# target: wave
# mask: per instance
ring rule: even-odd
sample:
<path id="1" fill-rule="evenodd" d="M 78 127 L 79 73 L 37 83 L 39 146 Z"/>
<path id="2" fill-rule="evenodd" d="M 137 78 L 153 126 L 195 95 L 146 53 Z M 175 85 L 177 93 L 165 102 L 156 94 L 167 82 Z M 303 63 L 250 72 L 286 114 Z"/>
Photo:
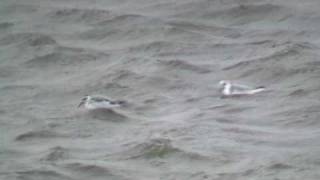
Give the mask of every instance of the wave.
<path id="1" fill-rule="evenodd" d="M 114 82 L 118 82 L 130 80 L 134 80 L 136 81 L 143 78 L 144 76 L 141 75 L 137 73 L 130 70 L 122 70 L 118 71 L 109 75 L 112 77 L 112 81 Z"/>
<path id="2" fill-rule="evenodd" d="M 280 170 L 282 170 L 294 168 L 293 166 L 283 163 L 272 163 L 268 168 L 272 170 L 282 171 Z"/>
<path id="3" fill-rule="evenodd" d="M 133 41 L 139 39 L 145 39 L 145 41 L 150 41 L 150 39 L 154 39 L 156 37 L 163 37 L 164 40 L 169 39 L 171 40 L 178 39 L 181 41 L 185 41 L 187 37 L 195 39 L 201 37 L 205 41 L 208 35 L 213 36 L 213 35 L 221 36 L 227 34 L 229 34 L 225 36 L 238 36 L 237 31 L 227 28 L 216 26 L 208 26 L 201 24 L 195 24 L 191 22 L 174 20 L 169 21 L 165 21 L 159 18 L 152 18 L 140 15 L 134 14 L 125 14 L 123 15 L 119 15 L 112 18 L 99 23 L 90 29 L 86 31 L 79 34 L 79 37 L 86 40 L 101 40 L 105 39 L 111 41 L 121 41 L 119 40 Z"/>
<path id="4" fill-rule="evenodd" d="M 278 174 L 276 175 L 283 173 L 285 174 L 286 171 L 289 170 L 295 169 L 295 167 L 291 165 L 285 163 L 277 162 L 267 162 L 269 163 L 265 163 L 262 165 L 257 165 L 251 164 L 249 168 L 239 170 L 238 172 L 224 173 L 220 173 L 218 174 L 220 179 L 235 179 L 238 177 L 243 177 L 246 179 L 253 177 L 260 176 L 267 172 L 268 175 L 273 174 Z"/>
<path id="5" fill-rule="evenodd" d="M 207 25 L 193 22 L 185 21 L 170 21 L 168 24 L 172 26 L 172 28 L 176 28 L 180 30 L 178 33 L 181 33 L 182 30 L 191 32 L 201 34 L 205 36 L 213 36 L 228 37 L 233 38 L 238 37 L 241 35 L 239 31 L 237 29 L 233 28 L 229 28 L 221 26 L 215 25 Z"/>
<path id="6" fill-rule="evenodd" d="M 154 56 L 162 58 L 176 56 L 182 56 L 186 57 L 200 54 L 199 51 L 203 51 L 204 50 L 199 48 L 197 44 L 193 43 L 174 42 L 170 41 L 162 40 L 154 40 L 156 41 L 147 42 L 131 46 L 128 50 L 133 53 L 138 52 L 146 52 L 150 53 Z"/>
<path id="7" fill-rule="evenodd" d="M 296 89 L 298 90 L 294 90 L 290 92 L 288 96 L 291 97 L 289 96 L 294 97 L 302 97 L 308 95 L 310 92 L 308 90 L 302 89 Z"/>
<path id="8" fill-rule="evenodd" d="M 185 61 L 179 60 L 158 60 L 158 64 L 159 63 L 167 68 L 174 70 L 178 70 L 176 69 L 191 71 L 202 74 L 206 73 L 210 73 L 211 71 L 211 70 L 205 67 L 200 66 L 189 63 Z"/>
<path id="9" fill-rule="evenodd" d="M 131 155 L 128 156 L 130 156 L 129 159 L 144 158 L 155 158 L 159 157 L 162 158 L 162 157 L 181 151 L 177 148 L 173 147 L 170 140 L 168 139 L 153 139 L 148 142 L 145 142 L 141 144 L 135 146 L 129 150 L 131 152 L 126 152 Z"/>
<path id="10" fill-rule="evenodd" d="M 146 21 L 150 18 L 146 18 L 148 17 L 137 14 L 123 14 L 125 15 L 121 15 L 115 16 L 109 19 L 103 21 L 96 24 L 98 26 L 111 26 L 115 27 L 124 26 L 128 26 L 134 24 L 147 23 L 144 21 Z"/>
<path id="11" fill-rule="evenodd" d="M 94 24 L 105 20 L 113 17 L 113 13 L 110 11 L 102 9 L 88 9 L 70 8 L 66 8 L 62 9 L 57 9 L 50 12 L 46 15 L 51 19 L 59 22 L 66 23 L 85 23 Z"/>
<path id="12" fill-rule="evenodd" d="M 63 179 L 67 180 L 71 180 L 74 179 L 65 174 L 59 173 L 57 171 L 51 170 L 30 170 L 26 171 L 20 171 L 14 172 L 17 174 L 17 178 L 20 179 L 42 179 L 59 180 Z"/>
<path id="13" fill-rule="evenodd" d="M 58 43 L 49 35 L 48 35 L 40 33 L 11 33 L 13 34 L 6 35 L 4 38 L 0 39 L 0 46 L 5 46 L 15 44 L 24 44 L 30 46 L 38 46 L 51 45 L 55 45 Z"/>
<path id="14" fill-rule="evenodd" d="M 172 142 L 170 139 L 164 138 L 154 138 L 146 141 L 142 143 L 133 145 L 128 149 L 124 151 L 117 154 L 112 154 L 112 157 L 114 157 L 127 160 L 130 159 L 147 159 L 162 158 L 179 157 L 183 159 L 194 160 L 208 160 L 212 158 L 205 156 L 204 156 L 194 152 L 188 152 L 178 147 L 173 146 Z"/>
<path id="15" fill-rule="evenodd" d="M 21 135 L 16 136 L 15 140 L 18 141 L 24 141 L 36 139 L 43 139 L 54 138 L 58 138 L 67 137 L 66 135 L 58 133 L 53 131 L 45 130 L 33 130 L 35 131 L 30 131 L 25 133 L 19 134 Z"/>
<path id="16" fill-rule="evenodd" d="M 319 125 L 318 117 L 320 113 L 319 114 L 318 110 L 320 106 L 318 105 L 306 105 L 300 108 L 292 108 L 284 110 L 281 110 L 271 115 L 278 118 L 275 119 L 275 123 L 279 126 L 281 125 L 285 127 L 293 127 L 300 128 L 311 127 L 315 127 Z"/>
<path id="17" fill-rule="evenodd" d="M 289 14 L 289 10 L 285 10 L 285 8 L 279 5 L 269 4 L 243 4 L 239 3 L 239 4 L 231 7 L 225 8 L 211 12 L 207 12 L 203 13 L 200 17 L 206 20 L 210 20 L 215 19 L 222 20 L 233 25 L 242 25 L 246 24 L 263 20 L 267 18 L 269 19 L 276 18 L 275 21 L 276 20 L 280 17 L 285 17 Z"/>
<path id="18" fill-rule="evenodd" d="M 39 56 L 29 60 L 24 63 L 26 67 L 33 68 L 43 68 L 55 66 L 62 67 L 71 66 L 73 65 L 95 61 L 100 58 L 104 57 L 108 57 L 109 55 L 105 53 L 87 50 L 80 48 L 58 47 L 56 47 L 53 51 L 45 55 Z"/>
<path id="19" fill-rule="evenodd" d="M 280 78 L 286 78 L 290 77 L 294 75 L 299 75 L 309 73 L 314 73 L 320 70 L 316 66 L 312 66 L 312 64 L 317 64 L 318 61 L 315 54 L 310 53 L 310 49 L 311 50 L 317 47 L 308 43 L 300 42 L 296 42 L 288 45 L 284 44 L 285 47 L 278 48 L 281 50 L 276 50 L 270 54 L 262 57 L 257 58 L 239 62 L 229 66 L 223 68 L 223 71 L 229 71 L 239 75 L 237 77 L 243 78 L 251 76 L 258 75 L 264 78 L 276 80 Z M 311 56 L 305 61 L 301 63 L 300 57 L 304 56 Z M 293 65 L 291 69 L 285 67 L 288 62 Z"/>
<path id="20" fill-rule="evenodd" d="M 68 149 L 64 148 L 60 146 L 55 146 L 57 147 L 53 147 L 48 150 L 45 153 L 41 159 L 43 161 L 52 161 L 65 160 L 69 157 L 69 153 Z"/>
<path id="21" fill-rule="evenodd" d="M 116 110 L 106 109 L 94 109 L 96 110 L 92 110 L 87 114 L 90 119 L 94 119 L 110 121 L 117 122 L 122 122 L 128 120 L 128 117 L 124 115 Z"/>
<path id="22" fill-rule="evenodd" d="M 113 42 L 123 40 L 129 41 L 130 40 L 135 40 L 138 38 L 142 38 L 147 39 L 153 37 L 162 33 L 163 29 L 164 23 L 158 19 L 148 18 L 144 16 L 133 14 L 125 14 L 123 15 L 118 15 L 98 23 L 88 30 L 79 34 L 79 38 L 87 40 L 102 40 L 106 39 Z"/>
<path id="23" fill-rule="evenodd" d="M 65 165 L 66 168 L 81 172 L 91 173 L 98 174 L 103 174 L 107 173 L 108 175 L 109 171 L 108 168 L 103 167 L 98 165 L 84 164 L 86 163 L 75 162 L 77 163 L 69 163 Z"/>
<path id="24" fill-rule="evenodd" d="M 74 174 L 76 174 L 75 177 L 80 177 L 78 178 L 83 179 L 84 177 L 88 177 L 84 179 L 88 179 L 102 177 L 102 179 L 106 179 L 123 180 L 127 180 L 128 178 L 120 173 L 118 170 L 111 167 L 106 166 L 102 164 L 92 163 L 94 164 L 88 163 L 78 162 L 74 162 L 72 163 L 68 163 L 63 165 L 64 169 L 69 171 Z"/>

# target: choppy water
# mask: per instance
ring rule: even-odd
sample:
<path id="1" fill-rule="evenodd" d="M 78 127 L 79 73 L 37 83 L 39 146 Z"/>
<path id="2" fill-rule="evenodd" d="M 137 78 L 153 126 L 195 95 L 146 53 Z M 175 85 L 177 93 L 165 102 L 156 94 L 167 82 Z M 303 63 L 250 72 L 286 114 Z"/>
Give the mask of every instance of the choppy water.
<path id="1" fill-rule="evenodd" d="M 311 179 L 316 180 L 320 178 L 320 144 L 319 140 L 320 114 L 320 64 L 319 55 L 320 15 L 318 0 L 299 1 L 285 0 L 280 1 L 190 0 L 165 1 L 137 0 L 106 1 L 62 0 L 14 0 L 0 2 L 0 179 L 42 180 L 133 179 L 194 180 L 201 179 L 224 180 L 270 179 L 275 180 Z M 87 112 L 76 107 L 84 94 L 100 94 L 129 101 L 129 106 L 115 111 L 99 111 Z M 217 90 L 217 82 L 222 79 L 229 79 L 255 86 L 265 85 L 269 92 L 250 97 L 232 98 L 221 98 Z"/>

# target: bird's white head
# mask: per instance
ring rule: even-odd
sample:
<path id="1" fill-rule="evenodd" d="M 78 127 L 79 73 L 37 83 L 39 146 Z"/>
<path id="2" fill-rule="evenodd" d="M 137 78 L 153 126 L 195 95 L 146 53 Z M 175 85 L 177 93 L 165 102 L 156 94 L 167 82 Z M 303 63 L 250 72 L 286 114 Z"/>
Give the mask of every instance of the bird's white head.
<path id="1" fill-rule="evenodd" d="M 231 91 L 231 82 L 227 80 L 223 80 L 219 81 L 220 90 L 223 95 L 230 95 Z"/>
<path id="2" fill-rule="evenodd" d="M 219 86 L 222 87 L 223 87 L 230 83 L 229 81 L 225 80 L 220 80 L 219 82 Z"/>
<path id="3" fill-rule="evenodd" d="M 85 95 L 81 100 L 80 105 L 79 103 L 78 108 L 82 106 L 82 105 L 91 100 L 91 96 L 87 95 Z"/>

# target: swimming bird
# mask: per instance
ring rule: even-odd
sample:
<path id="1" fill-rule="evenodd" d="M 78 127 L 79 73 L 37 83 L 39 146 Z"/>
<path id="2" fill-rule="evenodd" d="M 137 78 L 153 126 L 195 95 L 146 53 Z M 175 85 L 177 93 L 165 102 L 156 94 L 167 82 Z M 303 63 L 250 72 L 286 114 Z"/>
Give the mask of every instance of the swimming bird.
<path id="1" fill-rule="evenodd" d="M 235 84 L 230 81 L 226 80 L 221 80 L 220 82 L 219 80 L 219 85 L 221 88 L 221 92 L 223 97 L 234 96 L 251 95 L 262 92 L 266 90 L 264 86 L 261 86 L 253 88 L 248 86 L 239 84 Z"/>
<path id="2" fill-rule="evenodd" d="M 79 105 L 78 104 L 78 108 L 84 105 L 85 108 L 90 110 L 97 109 L 110 109 L 123 106 L 125 103 L 125 101 L 121 101 L 121 100 L 114 101 L 102 96 L 93 96 L 85 95 L 87 96 L 83 97 Z"/>

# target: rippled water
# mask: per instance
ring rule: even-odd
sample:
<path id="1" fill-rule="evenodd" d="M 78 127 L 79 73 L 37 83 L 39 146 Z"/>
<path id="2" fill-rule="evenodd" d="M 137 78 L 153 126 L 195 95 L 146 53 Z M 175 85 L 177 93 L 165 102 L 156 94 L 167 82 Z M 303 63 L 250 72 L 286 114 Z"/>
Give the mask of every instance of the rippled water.
<path id="1" fill-rule="evenodd" d="M 320 154 L 319 132 L 320 67 L 319 52 L 320 18 L 319 3 L 315 0 L 300 1 L 288 0 L 275 1 L 195 0 L 165 1 L 137 0 L 105 1 L 63 0 L 18 0 L 12 1 L 4 0 L 0 5 L 0 179 L 11 180 L 15 179 L 32 180 L 126 179 L 148 180 L 152 179 L 175 180 L 180 179 L 245 180 L 252 179 L 281 180 L 320 179 Z M 268 92 L 253 96 L 234 98 L 221 98 L 218 92 L 217 82 L 222 79 L 228 79 L 254 86 L 267 86 Z M 126 107 L 109 111 L 87 111 L 76 107 L 84 94 L 101 94 L 117 99 L 125 99 L 130 104 Z"/>

